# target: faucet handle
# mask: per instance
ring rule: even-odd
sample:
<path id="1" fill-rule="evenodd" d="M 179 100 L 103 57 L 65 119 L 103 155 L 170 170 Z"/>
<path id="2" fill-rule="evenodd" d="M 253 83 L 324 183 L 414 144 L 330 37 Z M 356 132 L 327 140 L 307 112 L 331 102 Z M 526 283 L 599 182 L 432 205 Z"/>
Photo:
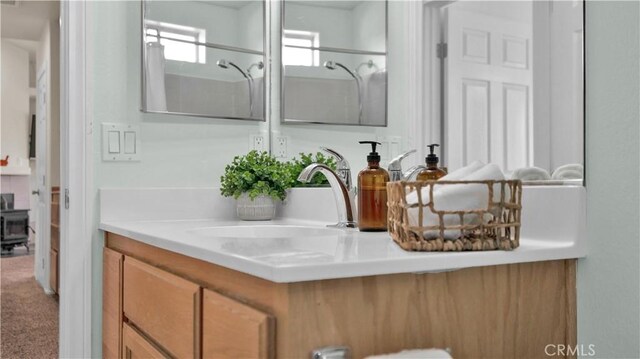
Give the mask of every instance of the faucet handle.
<path id="1" fill-rule="evenodd" d="M 414 150 L 411 150 L 401 154 L 390 161 L 388 168 L 391 171 L 400 171 L 402 170 L 401 165 L 401 161 L 405 158 L 411 154 L 416 152 L 415 148 Z"/>
<path id="2" fill-rule="evenodd" d="M 339 170 L 343 170 L 350 169 L 350 165 L 349 163 L 343 155 L 332 149 L 325 147 L 320 147 L 321 150 L 326 152 L 333 156 L 337 161 L 337 169 Z"/>
<path id="3" fill-rule="evenodd" d="M 352 191 L 352 185 L 350 164 L 343 155 L 332 149 L 325 147 L 320 147 L 320 149 L 328 153 L 337 159 L 337 173 L 345 185 L 348 191 Z"/>

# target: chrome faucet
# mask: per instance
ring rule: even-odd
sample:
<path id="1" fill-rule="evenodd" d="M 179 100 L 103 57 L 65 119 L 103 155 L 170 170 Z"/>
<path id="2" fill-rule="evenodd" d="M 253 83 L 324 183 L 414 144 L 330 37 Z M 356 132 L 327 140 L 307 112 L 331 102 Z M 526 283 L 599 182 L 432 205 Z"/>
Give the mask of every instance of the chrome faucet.
<path id="1" fill-rule="evenodd" d="M 425 165 L 415 165 L 417 166 L 413 166 L 403 173 L 403 180 L 408 181 L 416 181 L 417 177 L 418 174 L 423 170 L 427 168 Z"/>
<path id="2" fill-rule="evenodd" d="M 320 172 L 326 177 L 330 184 L 336 203 L 338 214 L 338 223 L 334 225 L 330 225 L 330 227 L 347 228 L 356 228 L 357 224 L 355 218 L 355 206 L 354 197 L 341 177 L 329 167 L 326 165 L 318 163 L 312 163 L 305 168 L 300 174 L 297 180 L 304 183 L 309 183 L 316 173 Z"/>
<path id="3" fill-rule="evenodd" d="M 337 161 L 336 173 L 340 178 L 343 182 L 349 192 L 351 192 L 353 188 L 352 184 L 350 164 L 348 162 L 341 154 L 334 150 L 326 147 L 320 147 L 320 149 L 328 153 L 334 157 Z"/>
<path id="4" fill-rule="evenodd" d="M 415 178 L 420 171 L 426 168 L 425 166 L 421 165 L 414 166 L 410 168 L 410 169 L 403 173 L 401 163 L 402 160 L 411 154 L 417 151 L 414 149 L 401 154 L 390 161 L 388 168 L 389 173 L 390 177 L 390 181 L 397 181 L 406 180 L 408 181 L 415 180 Z"/>

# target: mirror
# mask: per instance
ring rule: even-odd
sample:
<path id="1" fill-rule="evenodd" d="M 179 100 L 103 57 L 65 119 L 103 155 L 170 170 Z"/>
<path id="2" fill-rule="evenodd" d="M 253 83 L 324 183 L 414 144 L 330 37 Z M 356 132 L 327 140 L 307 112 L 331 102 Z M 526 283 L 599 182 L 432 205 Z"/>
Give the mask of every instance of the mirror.
<path id="1" fill-rule="evenodd" d="M 426 38 L 444 39 L 431 44 L 441 57 L 426 64 L 434 69 L 442 69 L 440 80 L 441 90 L 432 92 L 432 100 L 442 99 L 441 142 L 444 148 L 442 159 L 451 171 L 477 160 L 499 164 L 507 176 L 514 176 L 532 183 L 552 180 L 558 184 L 582 184 L 584 155 L 584 45 L 583 1 L 454 1 L 450 2 L 436 2 L 426 5 L 436 22 L 425 27 Z"/>
<path id="2" fill-rule="evenodd" d="M 282 17 L 281 58 L 282 62 L 281 83 L 281 114 L 284 123 L 320 123 L 338 125 L 373 126 L 383 127 L 387 125 L 387 1 L 299 1 L 285 0 L 283 4 Z"/>
<path id="3" fill-rule="evenodd" d="M 142 5 L 142 111 L 146 112 L 217 118 L 265 121 L 265 82 L 264 78 L 265 48 L 265 1 L 173 1 L 143 0 Z"/>

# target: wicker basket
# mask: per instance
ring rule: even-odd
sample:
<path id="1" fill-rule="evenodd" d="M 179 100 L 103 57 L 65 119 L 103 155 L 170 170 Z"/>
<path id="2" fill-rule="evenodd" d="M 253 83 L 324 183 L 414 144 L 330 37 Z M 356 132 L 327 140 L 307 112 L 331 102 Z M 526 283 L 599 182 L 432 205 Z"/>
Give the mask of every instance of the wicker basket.
<path id="1" fill-rule="evenodd" d="M 520 180 L 504 180 L 502 181 L 455 181 L 391 182 L 387 183 L 388 201 L 388 230 L 393 240 L 406 250 L 417 251 L 430 251 L 511 250 L 519 246 L 521 210 L 522 185 Z M 440 186 L 450 186 L 471 185 L 478 187 L 487 186 L 488 199 L 486 208 L 467 210 L 438 210 L 434 204 L 434 189 Z M 407 203 L 407 195 L 416 190 L 416 203 Z M 428 190 L 428 197 L 428 202 L 423 202 L 423 192 Z"/>

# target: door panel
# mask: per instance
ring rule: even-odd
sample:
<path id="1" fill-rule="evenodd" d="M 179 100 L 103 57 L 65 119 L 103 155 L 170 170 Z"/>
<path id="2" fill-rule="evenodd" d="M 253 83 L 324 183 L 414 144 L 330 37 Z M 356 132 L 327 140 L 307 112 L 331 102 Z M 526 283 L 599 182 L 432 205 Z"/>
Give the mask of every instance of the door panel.
<path id="1" fill-rule="evenodd" d="M 512 171 L 527 163 L 529 156 L 529 143 L 531 136 L 529 125 L 529 95 L 528 87 L 514 84 L 503 84 L 503 94 L 504 98 L 502 102 L 504 117 L 504 121 L 506 128 L 506 136 L 505 140 L 507 151 L 505 151 L 506 157 L 506 162 L 505 170 Z"/>
<path id="2" fill-rule="evenodd" d="M 511 171 L 518 168 L 532 166 L 531 95 L 530 87 L 532 82 L 531 59 L 531 23 L 524 20 L 516 20 L 519 14 L 508 14 L 525 8 L 514 9 L 491 3 L 483 8 L 468 2 L 456 2 L 445 9 L 445 37 L 449 48 L 446 59 L 445 98 L 445 156 L 449 170 L 454 170 L 477 160 L 496 163 L 505 171 Z M 531 14 L 531 5 L 528 10 Z"/>
<path id="3" fill-rule="evenodd" d="M 123 343 L 122 358 L 129 359 L 163 359 L 170 357 L 166 355 L 158 348 L 157 348 L 143 337 L 134 329 L 125 323 L 123 326 Z"/>
<path id="4" fill-rule="evenodd" d="M 463 141 L 458 142 L 462 147 L 463 160 L 466 164 L 468 158 L 473 158 L 487 162 L 489 158 L 489 130 L 490 108 L 490 86 L 489 81 L 462 79 L 462 92 L 463 106 L 462 121 Z"/>

